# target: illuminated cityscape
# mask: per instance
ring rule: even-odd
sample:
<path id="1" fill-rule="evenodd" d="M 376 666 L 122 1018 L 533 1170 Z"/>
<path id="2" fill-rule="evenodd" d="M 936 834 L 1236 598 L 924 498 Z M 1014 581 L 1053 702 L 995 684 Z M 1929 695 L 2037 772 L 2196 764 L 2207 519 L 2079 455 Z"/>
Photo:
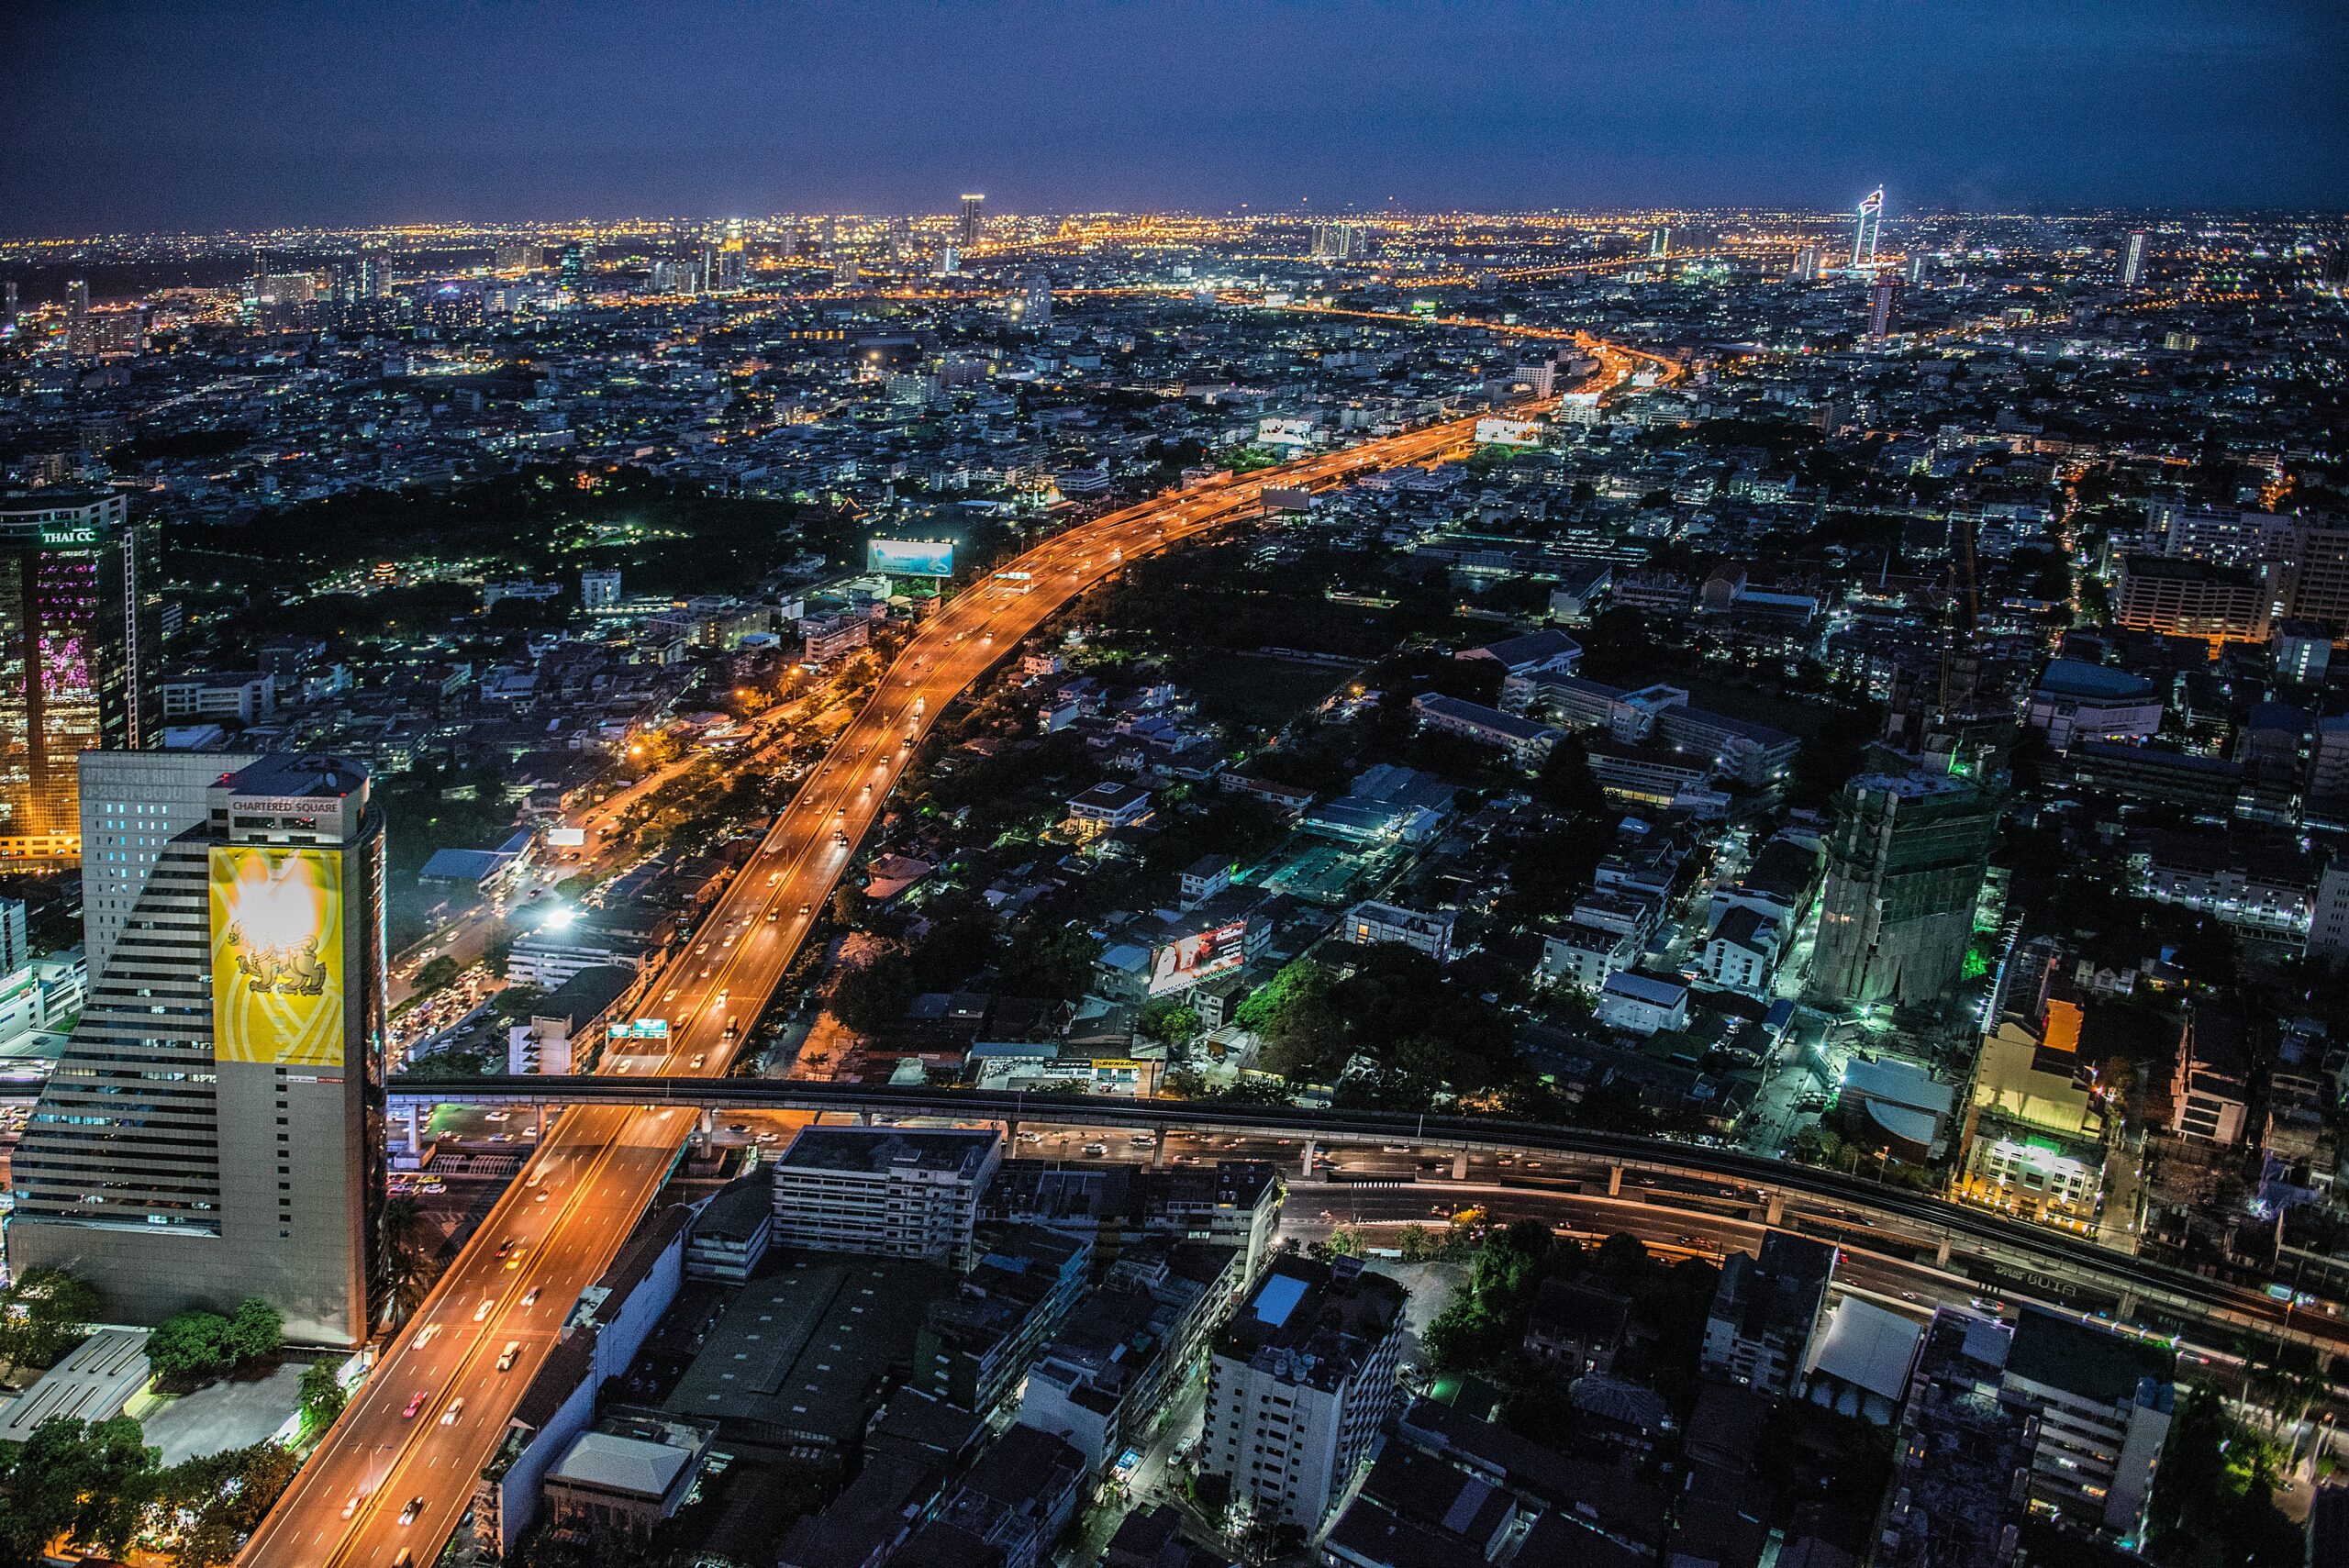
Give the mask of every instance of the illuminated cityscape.
<path id="1" fill-rule="evenodd" d="M 1704 8 L 1654 38 L 1588 10 L 1434 20 L 1119 7 L 1072 29 L 1009 6 L 662 19 L 587 1 L 519 19 L 153 9 L 122 28 L 30 19 L 0 228 L 0 1562 L 692 1568 L 1451 1568 L 2310 1564 L 2346 1553 L 2349 907 L 2349 125 L 2303 90 L 2316 25 L 2180 1 L 2074 17 Z M 2156 100 L 2179 111 L 2141 146 L 2110 130 Z M 106 72 L 117 127 L 59 87 Z"/>

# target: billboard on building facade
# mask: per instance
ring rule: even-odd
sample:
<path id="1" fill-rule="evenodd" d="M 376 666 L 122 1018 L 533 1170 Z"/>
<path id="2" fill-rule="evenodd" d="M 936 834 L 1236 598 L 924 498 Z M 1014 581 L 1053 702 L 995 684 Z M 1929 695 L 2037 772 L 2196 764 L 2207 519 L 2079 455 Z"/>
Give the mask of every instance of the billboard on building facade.
<path id="1" fill-rule="evenodd" d="M 340 1068 L 345 1060 L 344 906 L 341 852 L 311 847 L 232 844 L 212 846 L 208 869 L 216 1061 Z"/>
<path id="2" fill-rule="evenodd" d="M 1152 996 L 1186 990 L 1213 976 L 1238 969 L 1243 962 L 1246 922 L 1241 919 L 1158 947 L 1152 951 L 1148 994 Z"/>
<path id="3" fill-rule="evenodd" d="M 954 545 L 952 540 L 899 540 L 876 538 L 868 540 L 867 571 L 896 575 L 948 577 L 952 575 Z"/>

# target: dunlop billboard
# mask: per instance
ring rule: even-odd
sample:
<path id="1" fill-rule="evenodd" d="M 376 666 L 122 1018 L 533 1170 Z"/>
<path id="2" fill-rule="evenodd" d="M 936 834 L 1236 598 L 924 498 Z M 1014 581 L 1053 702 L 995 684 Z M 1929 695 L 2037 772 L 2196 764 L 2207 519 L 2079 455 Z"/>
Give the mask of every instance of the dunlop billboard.
<path id="1" fill-rule="evenodd" d="M 215 1048 L 216 1061 L 338 1068 L 344 1062 L 345 1019 L 343 858 L 339 851 L 270 845 L 214 845 L 210 851 L 209 881 Z"/>

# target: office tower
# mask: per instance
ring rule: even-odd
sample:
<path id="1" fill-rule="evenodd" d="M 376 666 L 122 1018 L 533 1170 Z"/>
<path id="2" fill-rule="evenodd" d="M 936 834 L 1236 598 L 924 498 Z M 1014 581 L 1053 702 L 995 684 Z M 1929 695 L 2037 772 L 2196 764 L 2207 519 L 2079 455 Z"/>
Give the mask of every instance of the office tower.
<path id="1" fill-rule="evenodd" d="M 383 825 L 363 765 L 317 754 L 232 759 L 205 753 L 96 754 L 87 758 L 84 788 L 93 831 L 118 840 L 139 858 L 92 863 L 85 873 L 85 929 L 94 951 L 90 1000 L 41 1095 L 14 1160 L 6 1247 L 12 1267 L 65 1267 L 104 1291 L 112 1318 L 150 1324 L 192 1306 L 227 1311 L 250 1296 L 272 1302 L 294 1341 L 351 1346 L 365 1340 L 384 1300 L 380 1215 L 384 1190 Z"/>
<path id="2" fill-rule="evenodd" d="M 959 268 L 960 255 L 957 248 L 952 244 L 941 248 L 936 274 L 942 277 L 954 275 Z"/>
<path id="3" fill-rule="evenodd" d="M 589 613 L 610 611 L 618 607 L 621 595 L 621 572 L 616 569 L 583 570 L 581 576 L 581 593 L 582 607 Z"/>
<path id="4" fill-rule="evenodd" d="M 86 281 L 77 279 L 67 282 L 67 305 L 69 316 L 77 318 L 87 315 L 91 306 L 90 287 Z"/>
<path id="5" fill-rule="evenodd" d="M 1882 346 L 1891 334 L 1897 315 L 1897 301 L 1900 285 L 1896 278 L 1879 277 L 1873 288 L 1866 339 L 1871 345 Z"/>
<path id="6" fill-rule="evenodd" d="M 2143 276 L 2149 237 L 2146 230 L 2138 229 L 2129 232 L 2124 251 L 2121 272 L 2121 283 L 2124 287 L 2137 287 Z"/>
<path id="7" fill-rule="evenodd" d="M 1794 274 L 1796 281 L 1807 284 L 1815 283 L 1820 275 L 1821 254 L 1818 246 L 1803 246 L 1798 252 L 1795 262 Z"/>
<path id="8" fill-rule="evenodd" d="M 1669 256 L 1670 229 L 1668 225 L 1658 226 L 1651 237 L 1650 258 L 1654 259 L 1664 259 Z"/>
<path id="9" fill-rule="evenodd" d="M 971 1264 L 977 1200 L 1001 1162 L 1001 1135 L 990 1130 L 810 1127 L 801 1129 L 774 1166 L 774 1241 L 775 1245 L 920 1259 L 965 1269 Z"/>
<path id="10" fill-rule="evenodd" d="M 1874 264 L 1877 254 L 1884 195 L 1883 187 L 1878 187 L 1859 204 L 1856 214 L 1857 218 L 1851 263 L 1854 268 Z"/>
<path id="11" fill-rule="evenodd" d="M 583 296 L 588 288 L 592 272 L 593 245 L 581 239 L 565 246 L 560 255 L 558 276 L 561 288 L 574 298 Z"/>
<path id="12" fill-rule="evenodd" d="M 1923 284 L 1932 270 L 1933 257 L 1928 253 L 1920 251 L 1910 256 L 1907 272 L 1907 282 L 1912 286 Z"/>
<path id="13" fill-rule="evenodd" d="M 1972 936 L 1976 906 L 1997 824 L 1998 801 L 1985 790 L 1956 777 L 1913 773 L 1859 774 L 1844 787 L 1827 841 L 1829 854 L 1809 995 L 1839 1006 L 1924 1005 L 1943 1000 L 1957 984 Z"/>
<path id="14" fill-rule="evenodd" d="M 9 280 L 0 286 L 0 335 L 13 332 L 20 315 L 18 284 L 14 280 Z"/>
<path id="15" fill-rule="evenodd" d="M 961 198 L 961 210 L 958 235 L 960 249 L 966 255 L 975 250 L 981 236 L 985 198 L 983 194 L 963 194 Z"/>
<path id="16" fill-rule="evenodd" d="M 1021 293 L 1017 306 L 1019 317 L 1024 325 L 1041 328 L 1051 324 L 1052 310 L 1050 275 L 1041 272 L 1030 272 L 1022 275 L 1020 282 Z"/>
<path id="17" fill-rule="evenodd" d="M 363 299 L 379 299 L 390 296 L 390 281 L 386 259 L 379 255 L 362 254 L 357 263 L 357 297 Z"/>
<path id="18" fill-rule="evenodd" d="M 157 524 L 130 520 L 125 495 L 91 493 L 0 497 L 0 849 L 12 855 L 72 858 L 78 832 L 75 757 L 94 748 L 137 750 L 155 745 L 160 723 Z"/>
<path id="19" fill-rule="evenodd" d="M 1228 1478 L 1234 1500 L 1250 1499 L 1259 1522 L 1316 1529 L 1343 1493 L 1372 1440 L 1395 1405 L 1406 1291 L 1393 1280 L 1364 1272 L 1359 1260 L 1341 1257 L 1324 1263 L 1299 1256 L 1277 1260 L 1225 1326 L 1210 1359 L 1201 1450 L 1202 1469 Z"/>

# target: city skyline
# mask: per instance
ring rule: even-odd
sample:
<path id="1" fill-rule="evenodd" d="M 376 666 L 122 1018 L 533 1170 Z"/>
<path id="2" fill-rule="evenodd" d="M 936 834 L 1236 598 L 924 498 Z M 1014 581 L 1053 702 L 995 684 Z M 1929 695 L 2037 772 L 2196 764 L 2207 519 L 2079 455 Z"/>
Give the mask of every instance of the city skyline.
<path id="1" fill-rule="evenodd" d="M 464 29 L 433 26 L 431 8 L 344 14 L 160 5 L 35 11 L 19 31 L 23 87 L 0 112 L 0 208 L 16 235 L 529 219 L 654 211 L 943 210 L 956 190 L 986 189 L 992 211 L 1523 208 L 1646 204 L 1841 206 L 1882 181 L 1898 208 L 2029 210 L 2090 206 L 2326 206 L 2349 187 L 2349 114 L 2324 73 L 2343 24 L 2311 8 L 2170 4 L 2083 7 L 2055 16 L 2009 4 L 1912 15 L 1850 4 L 1718 7 L 1665 21 L 1616 6 L 1503 6 L 1397 28 L 1388 9 L 1230 8 L 1077 15 L 1056 7 L 743 12 L 650 28 L 628 6 L 477 13 Z M 76 112 L 101 71 L 113 113 Z"/>

